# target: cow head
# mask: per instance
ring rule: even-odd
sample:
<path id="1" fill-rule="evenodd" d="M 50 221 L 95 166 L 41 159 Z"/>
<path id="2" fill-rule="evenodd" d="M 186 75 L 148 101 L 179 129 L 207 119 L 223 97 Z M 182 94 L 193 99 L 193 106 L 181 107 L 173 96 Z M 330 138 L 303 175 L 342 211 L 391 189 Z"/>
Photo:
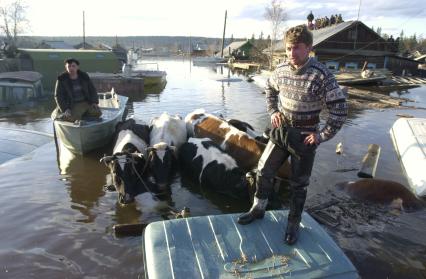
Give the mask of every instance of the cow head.
<path id="1" fill-rule="evenodd" d="M 136 195 L 147 191 L 143 184 L 142 177 L 145 167 L 146 161 L 142 153 L 135 153 L 121 152 L 110 156 L 106 156 L 101 159 L 101 162 L 105 163 L 110 170 L 112 178 L 112 183 L 118 193 L 118 199 L 120 203 L 125 204 L 133 202 Z"/>
<path id="2" fill-rule="evenodd" d="M 174 168 L 176 157 L 176 149 L 174 146 L 170 146 L 163 142 L 148 148 L 148 164 L 150 171 L 153 176 L 156 183 L 160 189 L 164 190 L 167 186 L 169 179 L 172 175 Z"/>

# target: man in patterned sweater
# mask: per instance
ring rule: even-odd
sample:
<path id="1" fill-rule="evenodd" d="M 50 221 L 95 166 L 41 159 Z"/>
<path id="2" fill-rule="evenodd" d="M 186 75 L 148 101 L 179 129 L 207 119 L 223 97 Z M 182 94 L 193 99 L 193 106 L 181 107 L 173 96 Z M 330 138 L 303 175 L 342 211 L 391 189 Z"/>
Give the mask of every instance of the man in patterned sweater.
<path id="1" fill-rule="evenodd" d="M 286 53 L 288 58 L 286 62 L 278 66 L 269 80 L 266 87 L 267 110 L 271 117 L 272 130 L 270 135 L 270 139 L 259 161 L 257 170 L 256 189 L 253 205 L 249 211 L 239 216 L 238 220 L 239 224 L 247 224 L 257 219 L 263 218 L 268 200 L 273 188 L 273 179 L 281 166 L 290 155 L 292 171 L 290 182 L 291 193 L 287 229 L 284 237 L 286 243 L 290 245 L 294 244 L 298 238 L 299 225 L 307 193 L 307 188 L 313 165 L 316 149 L 319 144 L 332 138 L 342 126 L 346 119 L 347 113 L 346 95 L 339 87 L 334 77 L 325 66 L 309 56 L 313 42 L 312 33 L 304 26 L 297 26 L 287 30 L 285 38 Z M 319 116 L 325 104 L 328 110 L 328 117 L 323 128 L 319 128 L 320 117 Z"/>

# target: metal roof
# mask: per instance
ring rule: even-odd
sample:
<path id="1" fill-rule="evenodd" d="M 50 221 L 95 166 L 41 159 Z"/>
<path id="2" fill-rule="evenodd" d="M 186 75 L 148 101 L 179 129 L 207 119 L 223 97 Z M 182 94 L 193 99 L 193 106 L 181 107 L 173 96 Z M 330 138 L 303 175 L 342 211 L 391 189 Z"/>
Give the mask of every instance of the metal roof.
<path id="1" fill-rule="evenodd" d="M 357 23 L 357 21 L 348 21 L 340 23 L 315 30 L 311 31 L 313 35 L 313 45 L 314 47 L 324 41 L 333 36 Z"/>
<path id="2" fill-rule="evenodd" d="M 35 82 L 41 79 L 43 77 L 42 76 L 39 72 L 31 71 L 19 71 L 15 72 L 6 72 L 0 73 L 0 80 L 13 80 L 20 81 Z"/>
<path id="3" fill-rule="evenodd" d="M 146 278 L 183 278 L 187 279 L 194 278 L 329 278 L 339 279 L 360 278 L 355 268 L 343 252 L 321 226 L 305 212 L 302 216 L 299 241 L 293 246 L 286 245 L 283 240 L 284 231 L 287 224 L 288 210 L 278 210 L 276 211 L 267 211 L 264 218 L 249 225 L 243 226 L 236 223 L 238 214 L 229 214 L 205 216 L 155 222 L 148 225 L 144 233 L 143 241 Z"/>

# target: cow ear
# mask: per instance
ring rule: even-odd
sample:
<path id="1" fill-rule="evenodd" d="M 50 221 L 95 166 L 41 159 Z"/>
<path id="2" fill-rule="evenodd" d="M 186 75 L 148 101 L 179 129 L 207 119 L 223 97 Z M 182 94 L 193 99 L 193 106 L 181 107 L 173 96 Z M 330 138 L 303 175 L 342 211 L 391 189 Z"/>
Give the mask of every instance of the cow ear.
<path id="1" fill-rule="evenodd" d="M 151 126 L 152 126 L 155 121 L 158 120 L 158 117 L 153 117 L 155 118 L 152 118 L 150 122 Z"/>

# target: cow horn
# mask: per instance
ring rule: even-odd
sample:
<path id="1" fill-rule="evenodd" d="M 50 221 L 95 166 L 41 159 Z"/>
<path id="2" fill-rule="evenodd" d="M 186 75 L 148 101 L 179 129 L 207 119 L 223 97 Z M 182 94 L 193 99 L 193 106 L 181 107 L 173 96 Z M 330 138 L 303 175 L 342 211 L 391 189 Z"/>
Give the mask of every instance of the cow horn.
<path id="1" fill-rule="evenodd" d="M 148 154 L 153 151 L 157 151 L 155 150 L 157 149 L 151 146 L 146 149 L 146 150 Z"/>
<path id="2" fill-rule="evenodd" d="M 108 164 L 108 163 L 116 158 L 115 155 L 110 155 L 112 156 L 105 156 L 100 159 L 100 163 L 103 163 Z"/>
<path id="3" fill-rule="evenodd" d="M 143 153 L 137 152 L 133 153 L 131 153 L 132 158 L 143 158 L 144 157 Z"/>

